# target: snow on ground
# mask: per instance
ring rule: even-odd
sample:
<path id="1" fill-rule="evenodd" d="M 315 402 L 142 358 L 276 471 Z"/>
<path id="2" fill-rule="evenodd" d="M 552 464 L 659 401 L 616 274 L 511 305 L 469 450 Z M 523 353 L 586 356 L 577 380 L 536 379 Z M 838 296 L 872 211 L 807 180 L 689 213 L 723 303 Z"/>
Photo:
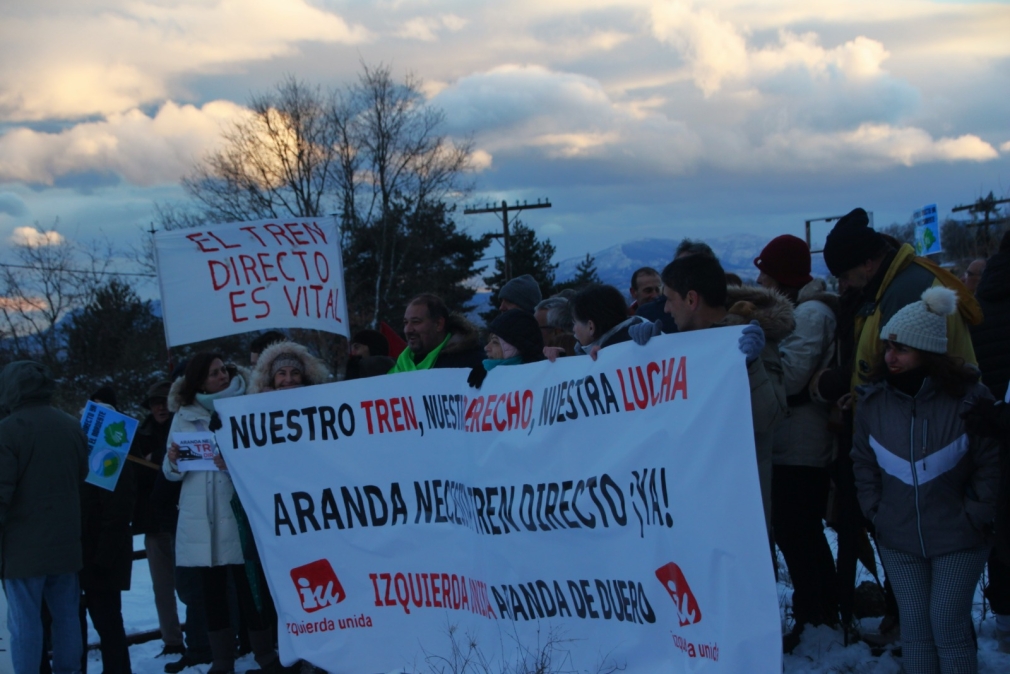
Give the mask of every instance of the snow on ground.
<path id="1" fill-rule="evenodd" d="M 865 642 L 844 647 L 842 633 L 827 627 L 805 629 L 801 643 L 792 655 L 783 656 L 784 674 L 901 674 L 900 659 L 887 653 L 879 657 L 873 656 Z M 127 634 L 158 628 L 157 617 L 146 559 L 134 562 L 131 592 L 123 593 L 123 613 Z M 974 611 L 975 625 L 978 632 L 980 674 L 1003 674 L 1010 671 L 1010 654 L 999 653 L 994 636 L 995 626 L 988 610 L 983 620 L 981 589 L 976 592 Z M 163 644 L 158 640 L 130 647 L 133 674 L 163 674 L 164 663 L 177 657 L 157 658 Z M 780 604 L 783 608 L 783 626 L 788 627 L 787 613 L 792 591 L 784 572 L 779 581 Z M 100 674 L 102 667 L 98 650 L 89 652 L 88 674 Z M 257 667 L 250 654 L 236 662 L 236 672 L 243 672 Z M 861 621 L 861 629 L 867 633 L 875 632 L 880 618 L 868 618 Z M 205 674 L 210 666 L 204 665 L 184 670 L 184 674 Z M 89 621 L 89 643 L 97 643 L 97 635 Z M 861 565 L 857 582 L 872 577 Z M 184 606 L 179 603 L 180 616 L 184 616 Z M 829 529 L 829 539 L 834 550 L 834 541 Z M 142 547 L 142 542 L 138 536 L 136 547 Z"/>

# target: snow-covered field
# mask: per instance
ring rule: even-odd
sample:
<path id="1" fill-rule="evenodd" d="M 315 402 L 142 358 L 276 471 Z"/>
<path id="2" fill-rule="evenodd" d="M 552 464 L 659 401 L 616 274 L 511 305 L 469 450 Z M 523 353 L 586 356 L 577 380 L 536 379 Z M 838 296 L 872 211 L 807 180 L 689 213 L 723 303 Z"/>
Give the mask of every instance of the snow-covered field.
<path id="1" fill-rule="evenodd" d="M 886 653 L 879 657 L 873 656 L 866 644 L 860 643 L 844 647 L 841 632 L 822 627 L 805 630 L 800 646 L 792 654 L 784 657 L 784 672 L 791 674 L 822 674 L 851 672 L 861 674 L 898 674 L 901 670 L 900 659 Z M 157 628 L 157 619 L 146 559 L 134 563 L 132 590 L 123 594 L 123 612 L 128 634 Z M 982 620 L 982 600 L 980 590 L 976 596 L 975 621 L 979 636 L 980 674 L 1003 674 L 1010 671 L 1010 654 L 998 653 L 994 636 L 995 627 L 990 613 Z M 166 658 L 156 658 L 163 645 L 159 640 L 132 647 L 130 652 L 134 674 L 162 674 Z M 90 651 L 88 667 L 89 674 L 98 674 L 102 670 L 99 652 Z M 790 603 L 791 589 L 784 579 L 779 585 L 780 604 L 785 608 Z M 250 654 L 237 662 L 236 671 L 243 672 L 257 667 Z M 868 618 L 861 623 L 865 632 L 874 632 L 880 618 Z M 209 664 L 185 670 L 185 674 L 206 674 Z M 97 643 L 97 635 L 89 624 L 89 643 Z M 183 606 L 179 604 L 180 617 L 184 615 Z M 143 546 L 138 538 L 137 547 Z"/>

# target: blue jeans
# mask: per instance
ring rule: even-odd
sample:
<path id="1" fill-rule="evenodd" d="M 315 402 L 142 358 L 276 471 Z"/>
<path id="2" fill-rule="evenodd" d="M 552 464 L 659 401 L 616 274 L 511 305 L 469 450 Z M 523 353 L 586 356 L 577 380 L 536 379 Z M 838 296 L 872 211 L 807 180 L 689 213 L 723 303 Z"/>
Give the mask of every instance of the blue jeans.
<path id="1" fill-rule="evenodd" d="M 79 674 L 83 649 L 83 643 L 79 619 L 80 591 L 77 573 L 64 574 L 3 580 L 8 603 L 8 625 L 11 637 L 11 655 L 15 674 L 38 674 L 43 650 L 42 604 L 43 598 L 52 616 L 52 636 L 53 656 L 52 669 L 54 674 Z"/>

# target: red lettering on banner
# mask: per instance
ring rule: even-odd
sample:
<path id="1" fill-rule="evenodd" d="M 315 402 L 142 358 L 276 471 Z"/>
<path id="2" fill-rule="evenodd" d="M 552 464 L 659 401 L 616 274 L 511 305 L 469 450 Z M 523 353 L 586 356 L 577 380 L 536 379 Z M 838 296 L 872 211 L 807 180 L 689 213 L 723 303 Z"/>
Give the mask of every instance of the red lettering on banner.
<path id="1" fill-rule="evenodd" d="M 360 406 L 364 410 L 369 434 L 379 434 L 419 430 L 415 409 L 412 397 L 396 397 L 388 399 L 365 400 L 360 402 Z"/>
<path id="2" fill-rule="evenodd" d="M 247 306 L 247 303 L 236 303 L 236 296 L 241 296 L 245 294 L 245 291 L 233 291 L 229 293 L 229 303 L 230 303 L 232 322 L 237 323 L 247 321 L 249 317 L 238 317 L 236 313 L 236 309 Z"/>
<path id="3" fill-rule="evenodd" d="M 186 238 L 196 243 L 201 252 L 215 252 L 221 250 L 217 248 L 209 248 L 205 247 L 203 242 L 207 240 L 204 236 L 202 232 L 197 232 L 186 235 Z"/>
<path id="4" fill-rule="evenodd" d="M 687 384 L 686 357 L 673 357 L 660 363 L 650 362 L 644 366 L 631 366 L 616 371 L 621 391 L 625 411 L 633 411 L 655 406 L 673 400 L 679 391 L 683 399 L 687 400 Z M 627 385 L 624 379 L 627 373 Z M 629 398 L 628 388 L 631 394 Z"/>
<path id="5" fill-rule="evenodd" d="M 262 246 L 266 247 L 266 242 L 254 231 L 256 227 L 252 226 L 245 226 L 238 228 L 243 231 L 246 231 L 254 237 Z"/>
<path id="6" fill-rule="evenodd" d="M 218 236 L 212 232 L 208 232 L 208 236 L 212 238 L 220 244 L 223 248 L 227 249 L 240 248 L 242 244 L 234 244 L 230 245 L 225 242 Z"/>
<path id="7" fill-rule="evenodd" d="M 486 583 L 460 574 L 440 573 L 429 573 L 392 572 L 386 573 L 368 573 L 375 595 L 375 607 L 399 606 L 408 615 L 413 608 L 436 608 L 470 612 L 491 619 L 498 619 L 492 607 Z"/>

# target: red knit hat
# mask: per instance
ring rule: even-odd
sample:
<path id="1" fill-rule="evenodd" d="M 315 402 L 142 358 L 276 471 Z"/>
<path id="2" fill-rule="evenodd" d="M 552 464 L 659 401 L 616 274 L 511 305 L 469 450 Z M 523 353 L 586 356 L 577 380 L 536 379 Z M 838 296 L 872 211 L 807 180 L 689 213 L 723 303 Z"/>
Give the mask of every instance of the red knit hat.
<path id="1" fill-rule="evenodd" d="M 808 245 L 801 239 L 792 235 L 781 235 L 771 240 L 764 248 L 754 262 L 756 267 L 776 281 L 779 285 L 794 288 L 801 288 L 812 280 L 811 272 L 811 258 Z"/>

